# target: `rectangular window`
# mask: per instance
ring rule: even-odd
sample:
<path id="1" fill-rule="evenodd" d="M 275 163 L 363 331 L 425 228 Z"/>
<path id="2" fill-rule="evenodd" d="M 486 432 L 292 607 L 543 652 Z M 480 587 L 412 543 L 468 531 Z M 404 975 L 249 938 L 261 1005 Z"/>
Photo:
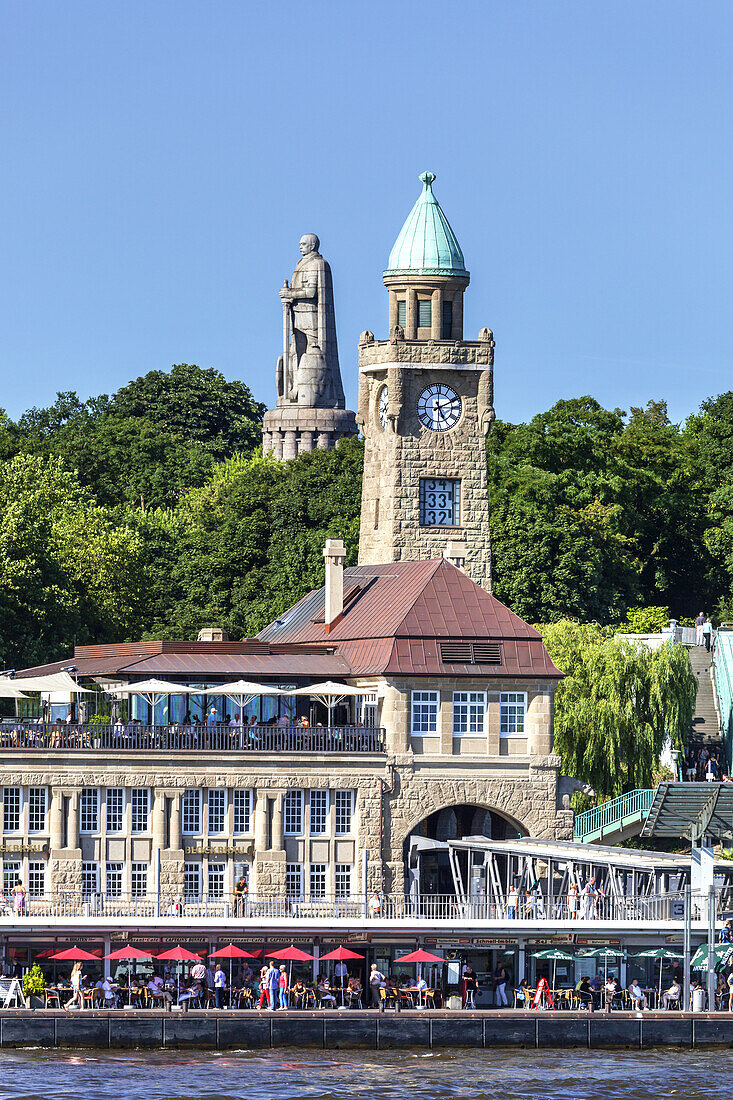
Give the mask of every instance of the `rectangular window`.
<path id="1" fill-rule="evenodd" d="M 201 833 L 201 807 L 202 803 L 201 792 L 199 789 L 185 791 L 182 800 L 182 833 L 186 835 L 197 835 Z"/>
<path id="2" fill-rule="evenodd" d="M 320 835 L 326 833 L 328 816 L 329 803 L 328 790 L 313 789 L 310 793 L 310 831 L 311 835 Z"/>
<path id="3" fill-rule="evenodd" d="M 28 827 L 30 833 L 35 833 L 44 832 L 46 827 L 47 803 L 47 788 L 43 787 L 30 787 L 28 793 L 28 798 L 29 820 Z"/>
<path id="4" fill-rule="evenodd" d="M 6 898 L 12 898 L 12 890 L 16 883 L 21 877 L 21 865 L 20 861 L 3 861 L 3 873 L 2 880 L 3 890 Z"/>
<path id="5" fill-rule="evenodd" d="M 252 814 L 253 792 L 250 790 L 237 790 L 233 791 L 233 831 L 235 835 L 250 833 L 252 826 Z"/>
<path id="6" fill-rule="evenodd" d="M 361 722 L 364 727 L 373 728 L 377 727 L 378 709 L 378 698 L 377 693 L 370 693 L 357 697 L 357 722 Z"/>
<path id="7" fill-rule="evenodd" d="M 148 864 L 144 862 L 133 862 L 131 865 L 131 898 L 146 898 L 148 890 Z"/>
<path id="8" fill-rule="evenodd" d="M 354 792 L 351 790 L 337 790 L 335 793 L 335 835 L 339 836 L 348 835 L 352 832 L 352 824 L 354 800 Z"/>
<path id="9" fill-rule="evenodd" d="M 208 796 L 208 834 L 221 834 L 225 832 L 226 816 L 226 791 L 223 789 L 209 789 Z"/>
<path id="10" fill-rule="evenodd" d="M 99 792 L 97 788 L 85 788 L 81 790 L 79 800 L 79 829 L 81 833 L 97 833 L 99 824 Z"/>
<path id="11" fill-rule="evenodd" d="M 417 304 L 418 306 L 418 328 L 430 328 L 432 321 L 432 305 L 431 300 L 419 300 Z"/>
<path id="12" fill-rule="evenodd" d="M 39 898 L 45 896 L 45 884 L 46 864 L 42 861 L 30 861 L 28 867 L 28 893 L 31 898 Z"/>
<path id="13" fill-rule="evenodd" d="M 208 894 L 209 898 L 220 898 L 224 896 L 225 874 L 225 863 L 208 863 Z"/>
<path id="14" fill-rule="evenodd" d="M 525 736 L 525 717 L 527 705 L 527 694 L 523 692 L 501 692 L 500 697 L 500 735 L 505 737 L 520 736 Z"/>
<path id="15" fill-rule="evenodd" d="M 406 299 L 397 300 L 397 324 L 401 326 L 404 329 L 406 325 Z"/>
<path id="16" fill-rule="evenodd" d="M 19 787 L 5 787 L 3 797 L 3 832 L 17 832 L 20 828 L 21 792 Z"/>
<path id="17" fill-rule="evenodd" d="M 335 892 L 336 898 L 347 898 L 351 896 L 352 868 L 350 864 L 341 864 L 337 863 L 335 866 Z"/>
<path id="18" fill-rule="evenodd" d="M 301 790 L 290 790 L 286 793 L 284 805 L 284 832 L 286 836 L 295 836 L 302 835 L 303 831 L 304 801 L 304 792 Z"/>
<path id="19" fill-rule="evenodd" d="M 184 865 L 184 898 L 190 901 L 195 900 L 199 900 L 201 896 L 201 863 L 187 862 Z"/>
<path id="20" fill-rule="evenodd" d="M 485 736 L 486 692 L 453 692 L 453 735 L 457 737 L 465 736 L 480 737 Z"/>
<path id="21" fill-rule="evenodd" d="M 109 788 L 106 792 L 106 830 L 107 834 L 123 832 L 124 792 L 123 788 Z"/>
<path id="22" fill-rule="evenodd" d="M 458 527 L 461 522 L 461 482 L 457 479 L 433 478 L 420 478 L 419 498 L 421 526 Z"/>
<path id="23" fill-rule="evenodd" d="M 326 893 L 326 877 L 327 865 L 324 863 L 312 863 L 310 866 L 309 880 L 310 886 L 310 899 L 320 899 L 325 897 Z"/>
<path id="24" fill-rule="evenodd" d="M 439 693 L 435 691 L 412 691 L 412 697 L 411 736 L 423 736 L 437 733 L 437 729 L 439 702 Z"/>
<path id="25" fill-rule="evenodd" d="M 286 896 L 290 899 L 300 899 L 303 895 L 303 868 L 301 864 L 288 863 L 286 866 Z"/>
<path id="26" fill-rule="evenodd" d="M 106 896 L 110 898 L 121 898 L 123 890 L 123 863 L 119 862 L 106 863 L 105 880 L 105 888 Z"/>
<path id="27" fill-rule="evenodd" d="M 148 831 L 149 805 L 149 790 L 142 788 L 132 788 L 131 795 L 131 831 L 134 833 L 142 833 Z"/>
<path id="28" fill-rule="evenodd" d="M 450 301 L 443 301 L 442 308 L 441 340 L 449 340 L 452 338 L 453 317 L 453 303 Z"/>
<path id="29" fill-rule="evenodd" d="M 82 862 L 82 897 L 89 897 L 99 892 L 99 868 L 97 862 Z"/>

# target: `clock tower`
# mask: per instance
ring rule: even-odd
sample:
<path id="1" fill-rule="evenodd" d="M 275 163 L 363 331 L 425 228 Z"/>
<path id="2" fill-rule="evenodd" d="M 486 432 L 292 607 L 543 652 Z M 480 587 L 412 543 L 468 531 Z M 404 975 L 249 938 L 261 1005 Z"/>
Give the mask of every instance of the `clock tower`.
<path id="1" fill-rule="evenodd" d="M 493 337 L 488 327 L 481 330 L 477 341 L 463 340 L 463 296 L 470 279 L 458 241 L 432 191 L 433 173 L 425 172 L 420 178 L 424 187 L 394 245 L 383 278 L 389 294 L 389 340 L 377 341 L 371 332 L 362 333 L 359 344 L 359 405 L 357 419 L 365 440 L 359 564 L 447 557 L 463 567 L 472 579 L 490 591 L 491 571 L 485 437 L 493 420 Z"/>

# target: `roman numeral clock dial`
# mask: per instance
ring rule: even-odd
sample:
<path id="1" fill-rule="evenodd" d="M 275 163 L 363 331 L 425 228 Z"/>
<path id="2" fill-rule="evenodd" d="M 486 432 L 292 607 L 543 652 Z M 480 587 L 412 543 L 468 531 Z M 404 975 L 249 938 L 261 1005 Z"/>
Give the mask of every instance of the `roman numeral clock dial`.
<path id="1" fill-rule="evenodd" d="M 417 403 L 417 413 L 422 424 L 428 429 L 434 431 L 447 431 L 455 427 L 461 416 L 461 400 L 458 394 L 450 387 L 441 383 L 435 383 L 424 389 L 419 396 Z"/>

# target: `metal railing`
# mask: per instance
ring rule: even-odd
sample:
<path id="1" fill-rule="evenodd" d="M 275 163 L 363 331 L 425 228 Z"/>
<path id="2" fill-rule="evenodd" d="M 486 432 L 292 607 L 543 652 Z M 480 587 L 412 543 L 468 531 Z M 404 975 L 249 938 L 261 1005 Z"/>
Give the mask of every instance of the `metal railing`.
<path id="1" fill-rule="evenodd" d="M 728 624 L 722 624 L 716 633 L 713 656 L 713 673 L 717 706 L 725 754 L 729 771 L 733 772 L 733 631 Z"/>
<path id="2" fill-rule="evenodd" d="M 166 725 L 162 726 L 145 725 L 134 722 L 111 725 L 83 724 L 40 724 L 24 721 L 0 722 L 0 749 L 15 749 L 43 751 L 93 751 L 116 752 L 144 751 L 159 752 L 250 752 L 384 753 L 385 749 L 385 729 L 377 727 L 347 726 L 328 727 L 295 725 L 291 726 Z"/>
<path id="3" fill-rule="evenodd" d="M 592 809 L 577 815 L 574 820 L 573 840 L 583 843 L 591 839 L 600 839 L 606 834 L 616 831 L 636 821 L 642 821 L 647 816 L 653 801 L 655 789 L 638 789 L 620 796 Z"/>
<path id="4" fill-rule="evenodd" d="M 684 917 L 684 895 L 681 891 L 651 896 L 597 897 L 586 907 L 581 906 L 574 914 L 569 912 L 566 898 L 544 896 L 512 908 L 483 896 L 464 899 L 451 895 L 352 895 L 347 897 L 323 896 L 250 895 L 243 898 L 230 894 L 195 897 L 164 895 L 143 897 L 65 894 L 28 898 L 23 913 L 17 913 L 10 904 L 0 911 L 0 919 L 31 923 L 39 919 L 92 918 L 161 918 L 191 922 L 206 918 L 230 919 L 254 922 L 273 919 L 302 920 L 356 920 L 400 922 L 424 921 L 453 924 L 457 921 L 500 921 L 510 925 L 526 921 L 553 925 L 566 920 L 578 925 L 588 921 L 631 922 L 682 921 Z M 716 915 L 719 920 L 728 914 L 731 904 L 731 889 L 716 890 Z M 695 920 L 705 919 L 707 899 L 694 896 L 691 916 Z"/>

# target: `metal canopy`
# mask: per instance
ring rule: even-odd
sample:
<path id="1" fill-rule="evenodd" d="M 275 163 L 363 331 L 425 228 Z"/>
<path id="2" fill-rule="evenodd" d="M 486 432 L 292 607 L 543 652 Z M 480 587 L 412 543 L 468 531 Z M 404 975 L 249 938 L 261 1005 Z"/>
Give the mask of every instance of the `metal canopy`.
<path id="1" fill-rule="evenodd" d="M 641 835 L 645 837 L 685 837 L 695 844 L 706 838 L 733 838 L 733 783 L 707 783 L 668 782 L 659 784 Z"/>

